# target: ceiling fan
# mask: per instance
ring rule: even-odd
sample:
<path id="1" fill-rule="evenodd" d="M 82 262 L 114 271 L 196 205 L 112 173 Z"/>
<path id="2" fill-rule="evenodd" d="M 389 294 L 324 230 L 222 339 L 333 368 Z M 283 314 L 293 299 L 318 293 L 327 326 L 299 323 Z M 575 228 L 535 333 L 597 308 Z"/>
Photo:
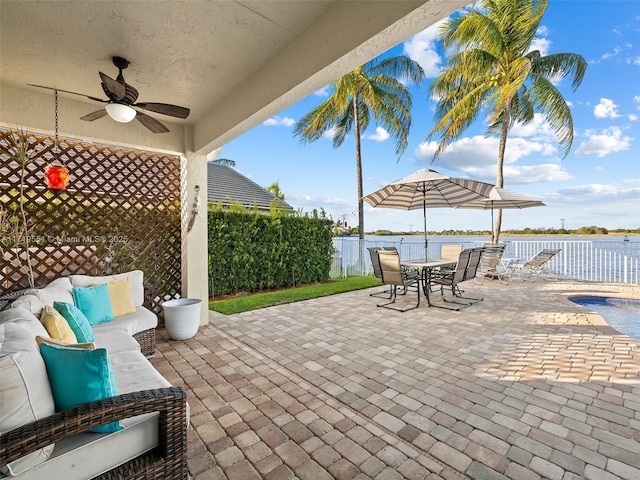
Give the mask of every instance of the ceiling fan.
<path id="1" fill-rule="evenodd" d="M 186 119 L 190 113 L 190 109 L 180 106 L 162 103 L 150 102 L 135 103 L 139 94 L 137 89 L 125 82 L 122 71 L 129 66 L 129 61 L 121 57 L 116 56 L 111 58 L 119 73 L 115 80 L 102 72 L 99 72 L 102 88 L 108 99 L 103 99 L 83 94 L 45 86 L 29 84 L 31 86 L 53 90 L 83 96 L 92 100 L 106 104 L 104 108 L 83 116 L 80 120 L 89 121 L 94 121 L 108 114 L 113 120 L 123 123 L 128 123 L 135 118 L 143 125 L 153 133 L 165 133 L 170 130 L 159 121 L 137 109 L 141 109 L 181 119 Z"/>

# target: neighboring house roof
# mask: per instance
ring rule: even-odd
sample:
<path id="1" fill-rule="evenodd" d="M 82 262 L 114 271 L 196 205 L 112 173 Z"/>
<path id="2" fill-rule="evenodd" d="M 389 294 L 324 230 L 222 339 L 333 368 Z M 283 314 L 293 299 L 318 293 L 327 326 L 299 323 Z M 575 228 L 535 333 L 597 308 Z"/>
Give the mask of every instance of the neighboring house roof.
<path id="1" fill-rule="evenodd" d="M 233 203 L 239 203 L 251 209 L 256 207 L 261 211 L 269 211 L 272 200 L 275 199 L 287 208 L 292 209 L 290 205 L 279 199 L 259 185 L 229 166 L 208 162 L 207 169 L 207 198 L 208 202 L 214 202 L 222 204 L 224 206 L 229 206 Z"/>

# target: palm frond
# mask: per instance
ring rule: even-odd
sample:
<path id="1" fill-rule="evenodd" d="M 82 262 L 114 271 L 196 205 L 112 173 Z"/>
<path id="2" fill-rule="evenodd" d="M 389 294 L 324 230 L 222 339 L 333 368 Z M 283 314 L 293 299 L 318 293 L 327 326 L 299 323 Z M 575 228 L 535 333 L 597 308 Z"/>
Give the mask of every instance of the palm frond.
<path id="1" fill-rule="evenodd" d="M 474 122 L 481 111 L 488 112 L 487 135 L 501 134 L 506 139 L 506 133 L 517 122 L 525 124 L 533 120 L 535 112 L 541 113 L 549 122 L 558 138 L 559 146 L 567 155 L 573 140 L 573 124 L 567 104 L 551 81 L 570 76 L 574 90 L 583 81 L 587 65 L 581 55 L 565 53 L 542 56 L 539 51 L 529 51 L 548 4 L 548 0 L 482 0 L 480 6 L 444 23 L 439 32 L 446 48 L 457 50 L 446 61 L 442 71 L 429 88 L 430 97 L 437 101 L 434 117 L 436 124 L 426 138 L 430 140 L 439 136 L 440 142 L 434 156 L 434 160 L 448 144 L 460 137 L 465 129 Z"/>
<path id="2" fill-rule="evenodd" d="M 570 53 L 558 53 L 548 55 L 543 57 L 534 55 L 532 59 L 532 74 L 538 76 L 554 80 L 558 80 L 567 77 L 571 77 L 571 85 L 574 90 L 580 85 L 585 75 L 588 64 L 581 55 Z"/>
<path id="3" fill-rule="evenodd" d="M 531 97 L 536 106 L 536 110 L 544 114 L 547 121 L 553 130 L 558 140 L 559 147 L 564 153 L 564 158 L 569 154 L 573 141 L 573 121 L 570 109 L 562 95 L 551 81 L 543 77 L 537 77 L 530 87 Z"/>

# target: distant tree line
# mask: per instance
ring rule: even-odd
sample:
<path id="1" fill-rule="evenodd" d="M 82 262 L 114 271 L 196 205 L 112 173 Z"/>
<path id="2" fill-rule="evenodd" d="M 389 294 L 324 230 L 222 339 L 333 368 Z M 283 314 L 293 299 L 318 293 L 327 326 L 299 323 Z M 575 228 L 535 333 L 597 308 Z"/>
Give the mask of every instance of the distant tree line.
<path id="1" fill-rule="evenodd" d="M 540 228 L 508 229 L 501 232 L 507 235 L 597 235 L 618 234 L 640 234 L 640 228 L 632 229 L 623 228 L 610 230 L 604 227 L 594 226 L 584 226 L 576 229 Z M 491 230 L 472 230 L 448 229 L 440 231 L 427 231 L 428 235 L 435 235 L 470 236 L 480 236 L 491 235 Z M 407 232 L 409 231 L 395 232 L 385 229 L 368 232 L 368 235 L 386 236 L 393 235 L 401 235 L 405 236 L 418 235 L 423 235 L 422 232 L 415 231 Z M 346 234 L 351 233 L 347 231 Z"/>

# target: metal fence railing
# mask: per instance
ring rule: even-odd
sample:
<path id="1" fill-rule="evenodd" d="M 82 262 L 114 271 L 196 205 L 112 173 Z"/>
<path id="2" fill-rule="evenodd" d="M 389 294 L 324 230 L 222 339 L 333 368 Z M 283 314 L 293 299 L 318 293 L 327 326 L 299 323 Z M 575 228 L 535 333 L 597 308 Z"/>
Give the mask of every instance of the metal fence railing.
<path id="1" fill-rule="evenodd" d="M 544 248 L 558 248 L 562 250 L 549 262 L 548 269 L 559 271 L 563 278 L 582 280 L 636 284 L 640 284 L 640 242 L 620 241 L 595 241 L 545 240 L 538 241 L 516 240 L 507 242 L 504 258 L 515 259 L 525 261 Z M 397 247 L 402 260 L 415 260 L 424 258 L 424 242 L 420 240 L 407 242 L 391 240 L 374 240 L 349 237 L 337 237 L 332 241 L 335 248 L 330 275 L 333 278 L 367 275 L 373 273 L 368 247 Z M 448 241 L 428 241 L 428 258 L 438 258 L 443 244 L 461 244 L 465 248 L 481 246 L 484 242 L 474 241 L 456 241 L 455 237 Z"/>

